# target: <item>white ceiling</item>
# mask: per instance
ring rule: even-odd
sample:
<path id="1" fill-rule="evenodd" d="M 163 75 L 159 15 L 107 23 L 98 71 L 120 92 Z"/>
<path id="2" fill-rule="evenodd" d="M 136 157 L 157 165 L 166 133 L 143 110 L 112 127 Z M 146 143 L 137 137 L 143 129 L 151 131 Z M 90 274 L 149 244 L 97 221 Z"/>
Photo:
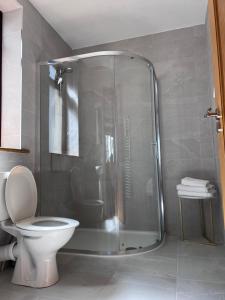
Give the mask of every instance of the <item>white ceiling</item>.
<path id="1" fill-rule="evenodd" d="M 139 36 L 187 27 L 204 23 L 207 9 L 207 0 L 53 0 L 29 0 L 61 36 L 73 49 L 115 41 Z"/>

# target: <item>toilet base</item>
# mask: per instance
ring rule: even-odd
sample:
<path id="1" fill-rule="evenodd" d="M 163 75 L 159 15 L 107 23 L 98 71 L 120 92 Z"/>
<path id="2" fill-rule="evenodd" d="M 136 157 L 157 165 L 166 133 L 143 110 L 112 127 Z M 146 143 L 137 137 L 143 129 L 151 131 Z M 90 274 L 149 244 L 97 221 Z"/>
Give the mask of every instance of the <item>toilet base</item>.
<path id="1" fill-rule="evenodd" d="M 59 249 L 63 247 L 69 240 L 72 236 L 76 228 L 79 224 L 79 222 L 71 219 L 50 217 L 35 217 L 31 223 L 30 219 L 27 223 L 28 228 L 35 227 L 32 222 L 43 222 L 43 218 L 49 221 L 55 221 L 63 223 L 61 224 L 58 229 L 54 227 L 46 228 L 39 228 L 39 226 L 31 230 L 27 230 L 16 225 L 11 222 L 0 222 L 0 228 L 14 236 L 17 240 L 16 247 L 13 248 L 13 253 L 16 259 L 16 262 L 12 280 L 11 282 L 14 284 L 36 288 L 41 288 L 48 287 L 56 283 L 59 279 L 56 259 L 56 255 Z M 26 227 L 26 223 L 24 220 L 23 227 Z"/>
<path id="2" fill-rule="evenodd" d="M 57 267 L 56 258 L 56 253 L 43 257 L 38 257 L 38 261 L 33 257 L 27 257 L 31 255 L 23 255 L 17 259 L 13 276 L 12 281 L 10 281 L 14 284 L 36 288 L 43 288 L 48 287 L 55 284 L 59 279 L 58 271 Z"/>

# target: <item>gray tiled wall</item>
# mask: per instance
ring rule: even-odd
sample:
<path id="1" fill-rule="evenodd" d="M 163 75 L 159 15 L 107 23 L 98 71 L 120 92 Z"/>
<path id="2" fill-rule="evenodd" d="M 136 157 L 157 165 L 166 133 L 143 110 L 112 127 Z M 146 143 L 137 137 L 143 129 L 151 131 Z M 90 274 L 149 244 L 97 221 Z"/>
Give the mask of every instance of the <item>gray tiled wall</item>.
<path id="1" fill-rule="evenodd" d="M 215 158 L 217 154 L 213 142 L 213 132 L 212 125 L 209 121 L 204 119 L 203 116 L 210 103 L 209 88 L 209 62 L 206 25 L 200 25 L 198 26 L 166 32 L 107 44 L 90 47 L 83 49 L 74 50 L 74 54 L 84 53 L 103 50 L 123 50 L 133 52 L 146 57 L 154 64 L 159 83 L 160 101 L 160 116 L 162 144 L 162 156 L 164 189 L 166 212 L 166 228 L 168 233 L 173 234 L 178 234 L 179 227 L 177 197 L 175 187 L 182 177 L 186 176 L 190 176 L 210 179 L 213 182 L 217 183 L 216 167 Z M 188 225 L 187 230 L 194 236 L 200 234 L 198 205 L 196 202 L 185 207 L 185 220 Z M 216 218 L 219 212 L 215 210 Z"/>

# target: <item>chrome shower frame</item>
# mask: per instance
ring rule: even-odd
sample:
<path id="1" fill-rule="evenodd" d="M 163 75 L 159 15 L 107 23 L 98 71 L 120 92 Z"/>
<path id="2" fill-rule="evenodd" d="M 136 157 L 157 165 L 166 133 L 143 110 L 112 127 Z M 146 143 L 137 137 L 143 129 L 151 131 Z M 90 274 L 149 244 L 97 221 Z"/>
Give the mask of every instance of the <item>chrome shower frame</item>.
<path id="1" fill-rule="evenodd" d="M 154 113 L 155 121 L 154 119 L 155 131 L 155 141 L 152 143 L 155 147 L 155 154 L 157 174 L 158 201 L 159 213 L 159 221 L 160 227 L 159 234 L 160 232 L 159 239 L 155 243 L 149 246 L 140 249 L 117 251 L 97 251 L 85 250 L 67 249 L 63 249 L 59 252 L 64 253 L 77 254 L 110 256 L 114 255 L 118 256 L 123 255 L 129 255 L 147 252 L 155 249 L 159 247 L 163 244 L 165 237 L 165 214 L 164 207 L 163 184 L 162 174 L 161 153 L 160 133 L 159 114 L 159 95 L 157 78 L 155 72 L 153 64 L 149 60 L 142 56 L 125 51 L 97 51 L 99 52 L 94 52 L 56 59 L 43 62 L 39 62 L 39 66 L 46 65 L 56 65 L 66 63 L 79 61 L 88 58 L 103 56 L 126 56 L 132 58 L 137 58 L 147 63 L 149 70 L 153 75 L 152 77 L 153 81 L 148 83 L 154 86 L 152 93 L 154 108 Z"/>

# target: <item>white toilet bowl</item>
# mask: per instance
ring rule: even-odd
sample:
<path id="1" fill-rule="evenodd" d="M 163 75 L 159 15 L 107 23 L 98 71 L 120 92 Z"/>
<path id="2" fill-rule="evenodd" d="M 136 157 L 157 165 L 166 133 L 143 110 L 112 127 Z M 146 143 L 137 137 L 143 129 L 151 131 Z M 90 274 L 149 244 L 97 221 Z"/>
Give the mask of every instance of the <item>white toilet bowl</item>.
<path id="1" fill-rule="evenodd" d="M 4 221 L 3 218 L 3 208 L 0 212 L 0 228 L 17 238 L 17 243 L 8 249 L 13 252 L 8 257 L 15 257 L 16 261 L 12 282 L 16 284 L 38 288 L 47 287 L 57 282 L 59 277 L 57 268 L 56 257 L 57 251 L 67 243 L 72 236 L 79 222 L 72 219 L 52 217 L 34 217 L 36 211 L 37 203 L 37 198 L 36 185 L 32 173 L 25 167 L 19 166 L 12 169 L 7 180 L 5 192 L 5 197 L 6 209 L 10 219 L 6 217 L 6 211 L 4 211 Z M 0 194 L 0 201 L 3 207 L 4 202 L 2 201 L 3 195 Z M 0 176 L 0 183 L 4 184 Z"/>

